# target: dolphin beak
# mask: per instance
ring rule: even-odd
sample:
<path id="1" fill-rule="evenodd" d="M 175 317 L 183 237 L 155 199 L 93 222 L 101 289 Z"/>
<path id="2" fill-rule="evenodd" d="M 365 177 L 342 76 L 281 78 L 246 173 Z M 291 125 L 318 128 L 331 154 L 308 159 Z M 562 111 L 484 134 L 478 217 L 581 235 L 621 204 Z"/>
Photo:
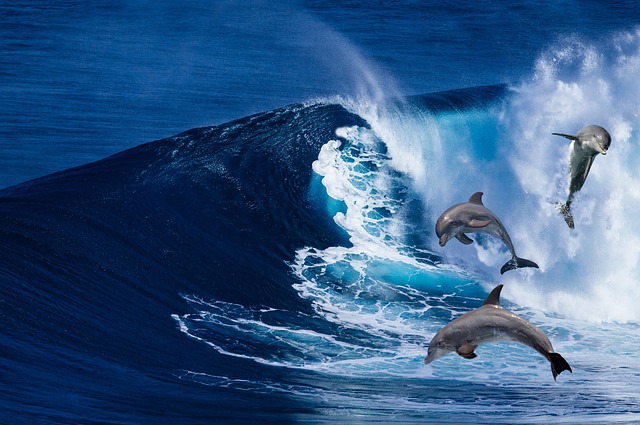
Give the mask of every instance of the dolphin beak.
<path id="1" fill-rule="evenodd" d="M 447 352 L 444 352 L 438 348 L 432 350 L 431 351 L 430 349 L 424 361 L 425 364 L 428 364 L 439 358 L 443 356 Z"/>
<path id="2" fill-rule="evenodd" d="M 425 364 L 428 364 L 435 360 L 434 352 L 429 352 L 424 361 Z"/>
<path id="3" fill-rule="evenodd" d="M 447 234 L 446 233 L 441 236 L 440 235 L 439 241 L 439 245 L 442 247 L 444 247 L 446 244 L 448 240 L 447 238 Z"/>

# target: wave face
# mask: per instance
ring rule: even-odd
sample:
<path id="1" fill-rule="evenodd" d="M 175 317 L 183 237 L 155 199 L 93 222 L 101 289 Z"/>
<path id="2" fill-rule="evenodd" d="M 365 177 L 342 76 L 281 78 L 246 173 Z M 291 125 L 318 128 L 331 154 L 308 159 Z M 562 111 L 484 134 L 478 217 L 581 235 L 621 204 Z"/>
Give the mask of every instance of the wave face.
<path id="1" fill-rule="evenodd" d="M 639 419 L 638 309 L 637 225 L 637 111 L 640 33 L 629 33 L 598 47 L 567 41 L 540 58 L 534 78 L 518 86 L 490 86 L 386 100 L 341 99 L 290 106 L 214 127 L 200 128 L 135 148 L 106 159 L 0 191 L 2 262 L 0 269 L 2 310 L 2 412 L 25 421 L 76 422 L 340 422 L 362 417 L 362 421 L 503 422 L 597 422 Z M 481 346 L 474 362 L 449 355 L 426 367 L 423 363 L 430 337 L 453 318 L 481 305 L 490 288 L 504 282 L 503 305 L 541 327 L 574 370 L 553 381 L 547 361 L 527 347 L 511 343 Z M 499 274 L 500 265 L 510 257 L 505 247 L 492 237 L 479 237 L 470 247 L 452 241 L 441 249 L 434 234 L 434 221 L 449 205 L 466 200 L 475 191 L 485 192 L 485 205 L 503 219 L 519 255 L 537 262 L 541 267 Z M 605 126 L 614 138 L 608 156 L 597 158 L 585 185 L 573 205 L 577 229 L 570 231 L 554 205 L 566 196 L 569 145 L 551 132 L 573 133 L 589 122 Z"/>

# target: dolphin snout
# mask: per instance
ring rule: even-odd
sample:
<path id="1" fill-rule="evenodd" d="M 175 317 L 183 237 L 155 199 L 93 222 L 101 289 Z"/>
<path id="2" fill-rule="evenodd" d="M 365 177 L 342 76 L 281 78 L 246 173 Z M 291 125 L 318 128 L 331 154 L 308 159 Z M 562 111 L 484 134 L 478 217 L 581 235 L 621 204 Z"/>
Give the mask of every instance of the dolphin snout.
<path id="1" fill-rule="evenodd" d="M 425 357 L 424 362 L 426 364 L 428 364 L 440 357 L 437 353 L 437 350 L 432 350 L 434 351 L 429 351 L 427 356 Z"/>
<path id="2" fill-rule="evenodd" d="M 442 349 L 438 347 L 436 347 L 428 350 L 428 354 L 424 360 L 424 364 L 428 364 L 441 357 L 445 355 L 450 351 Z"/>

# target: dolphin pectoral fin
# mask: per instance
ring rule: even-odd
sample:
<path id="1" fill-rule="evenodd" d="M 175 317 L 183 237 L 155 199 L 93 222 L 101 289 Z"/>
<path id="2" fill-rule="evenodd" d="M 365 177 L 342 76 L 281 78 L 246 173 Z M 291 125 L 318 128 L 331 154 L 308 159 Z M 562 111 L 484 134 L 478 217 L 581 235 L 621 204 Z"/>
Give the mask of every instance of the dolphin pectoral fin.
<path id="1" fill-rule="evenodd" d="M 559 133 L 555 133 L 554 131 L 553 135 L 556 135 L 561 136 L 570 140 L 577 140 L 579 139 L 575 136 L 567 134 Z"/>
<path id="2" fill-rule="evenodd" d="M 456 353 L 462 357 L 466 359 L 472 359 L 478 356 L 475 354 L 474 350 L 476 349 L 478 345 L 474 345 L 468 342 L 466 342 L 456 350 Z"/>
<path id="3" fill-rule="evenodd" d="M 519 268 L 529 267 L 536 268 L 540 268 L 535 262 L 515 256 L 501 267 L 500 273 L 503 274 L 508 271 L 513 270 Z"/>
<path id="4" fill-rule="evenodd" d="M 582 183 L 579 188 L 580 190 L 589 173 L 595 157 L 595 155 L 593 155 L 585 159 L 584 169 L 582 177 Z"/>
<path id="5" fill-rule="evenodd" d="M 472 219 L 469 223 L 469 227 L 476 228 L 482 228 L 487 226 L 491 224 L 491 220 L 487 219 L 483 220 L 484 219 Z"/>
<path id="6" fill-rule="evenodd" d="M 473 242 L 473 240 L 469 238 L 466 234 L 462 233 L 460 233 L 456 235 L 456 238 L 462 243 L 466 245 L 472 244 Z"/>

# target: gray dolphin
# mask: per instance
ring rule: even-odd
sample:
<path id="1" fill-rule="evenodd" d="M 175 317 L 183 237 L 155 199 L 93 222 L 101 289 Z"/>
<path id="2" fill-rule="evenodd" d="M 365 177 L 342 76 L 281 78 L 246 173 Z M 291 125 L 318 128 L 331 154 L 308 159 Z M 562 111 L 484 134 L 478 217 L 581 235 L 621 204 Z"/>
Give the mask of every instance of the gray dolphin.
<path id="1" fill-rule="evenodd" d="M 506 310 L 500 306 L 499 299 L 503 285 L 501 284 L 493 289 L 482 306 L 455 319 L 438 332 L 431 341 L 428 348 L 428 354 L 424 361 L 427 364 L 453 351 L 465 359 L 472 359 L 477 357 L 475 350 L 480 344 L 493 342 L 512 341 L 526 345 L 537 351 L 550 362 L 552 373 L 555 381 L 558 374 L 566 370 L 572 372 L 570 365 L 562 356 L 554 351 L 550 341 L 543 331 L 524 319 Z"/>
<path id="2" fill-rule="evenodd" d="M 507 271 L 524 267 L 531 267 L 538 268 L 537 264 L 529 260 L 518 257 L 517 256 L 509 235 L 501 222 L 496 215 L 485 207 L 482 202 L 483 192 L 476 192 L 470 197 L 468 202 L 457 204 L 447 209 L 438 219 L 436 223 L 436 233 L 439 238 L 439 243 L 443 248 L 449 240 L 454 237 L 464 244 L 470 244 L 474 242 L 464 233 L 474 232 L 491 234 L 501 239 L 507 246 L 512 256 L 510 260 L 502 266 L 500 273 L 503 274 Z"/>
<path id="3" fill-rule="evenodd" d="M 568 197 L 565 203 L 559 203 L 559 209 L 563 214 L 566 222 L 570 228 L 574 228 L 574 223 L 570 208 L 575 193 L 581 190 L 587 177 L 596 155 L 599 154 L 606 155 L 608 149 L 611 143 L 611 137 L 607 130 L 600 126 L 596 125 L 588 125 L 579 131 L 576 136 L 562 133 L 551 133 L 572 140 L 569 160 L 570 176 L 570 188 Z"/>

